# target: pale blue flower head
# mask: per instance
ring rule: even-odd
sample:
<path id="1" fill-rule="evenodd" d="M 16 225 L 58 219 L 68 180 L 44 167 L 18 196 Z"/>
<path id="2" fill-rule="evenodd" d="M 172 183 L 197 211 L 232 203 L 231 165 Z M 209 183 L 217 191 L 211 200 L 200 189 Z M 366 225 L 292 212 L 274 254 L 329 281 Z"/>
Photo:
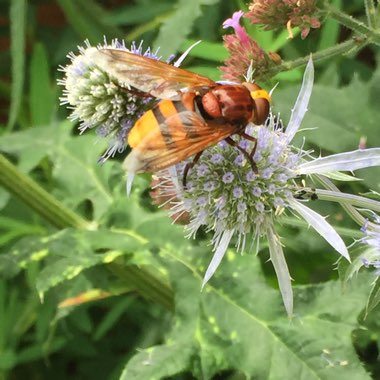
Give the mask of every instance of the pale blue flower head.
<path id="1" fill-rule="evenodd" d="M 373 268 L 375 276 L 380 276 L 380 216 L 372 212 L 371 215 L 371 221 L 367 219 L 361 229 L 363 237 L 358 241 L 364 249 L 362 253 L 353 263 L 349 271 L 351 277 L 353 273 L 355 273 L 363 266 L 367 268 Z"/>
<path id="2" fill-rule="evenodd" d="M 275 231 L 275 222 L 287 211 L 302 218 L 342 256 L 350 260 L 347 248 L 343 240 L 325 218 L 305 204 L 319 198 L 339 201 L 345 196 L 348 202 L 358 202 L 360 197 L 343 194 L 331 187 L 326 179 L 323 185 L 328 190 L 312 189 L 304 186 L 303 181 L 306 176 L 333 175 L 342 170 L 354 170 L 370 166 L 380 165 L 380 149 L 372 149 L 342 153 L 327 157 L 312 158 L 311 152 L 290 145 L 306 113 L 312 89 L 314 73 L 313 64 L 311 59 L 306 68 L 301 89 L 288 124 L 286 128 L 271 114 L 263 125 L 246 125 L 245 133 L 251 137 L 247 139 L 236 135 L 232 137 L 241 149 L 245 149 L 247 153 L 253 153 L 254 167 L 240 150 L 224 141 L 205 150 L 198 161 L 187 174 L 187 179 L 192 185 L 190 191 L 180 185 L 186 162 L 157 174 L 176 185 L 168 190 L 176 199 L 176 206 L 172 213 L 184 212 L 189 215 L 190 221 L 186 228 L 189 237 L 194 237 L 200 227 L 213 232 L 214 255 L 204 277 L 203 286 L 210 280 L 221 262 L 232 240 L 239 251 L 243 252 L 247 247 L 254 246 L 258 249 L 259 244 L 246 244 L 246 242 L 258 242 L 260 237 L 267 236 L 271 261 L 275 269 L 286 310 L 291 316 L 293 308 L 293 301 L 291 279 L 286 263 L 280 238 Z"/>
<path id="3" fill-rule="evenodd" d="M 291 145 L 291 141 L 299 128 L 306 112 L 313 84 L 314 71 L 311 59 L 306 69 L 301 89 L 286 130 L 275 116 L 270 115 L 263 126 L 247 125 L 245 133 L 256 139 L 256 143 L 237 136 L 233 136 L 239 146 L 249 152 L 254 151 L 254 167 L 239 150 L 223 141 L 204 151 L 197 164 L 189 171 L 187 180 L 192 184 L 191 191 L 180 186 L 184 163 L 158 174 L 176 183 L 175 188 L 170 190 L 177 200 L 175 212 L 181 211 L 190 214 L 190 223 L 185 227 L 189 237 L 194 236 L 201 225 L 213 233 L 214 255 L 204 277 L 203 286 L 212 277 L 219 265 L 232 239 L 236 236 L 236 245 L 239 251 L 245 251 L 247 238 L 250 235 L 254 241 L 265 235 L 268 240 L 271 260 L 275 269 L 284 303 L 288 314 L 292 315 L 293 301 L 290 275 L 285 260 L 281 243 L 274 226 L 276 221 L 284 211 L 288 210 L 304 219 L 312 227 L 337 251 L 346 259 L 350 259 L 345 243 L 325 218 L 305 205 L 309 201 L 318 197 L 319 189 L 302 188 L 301 181 L 305 175 L 324 174 L 341 170 L 351 170 L 380 164 L 380 149 L 343 153 L 328 157 L 313 159 L 309 153 Z"/>
<path id="4" fill-rule="evenodd" d="M 124 88 L 117 78 L 110 75 L 107 69 L 97 63 L 94 51 L 105 49 L 115 49 L 127 51 L 134 54 L 143 55 L 158 60 L 157 52 L 153 52 L 149 49 L 144 51 L 141 44 L 132 43 L 131 47 L 127 48 L 124 43 L 114 39 L 109 45 L 105 40 L 104 44 L 92 47 L 87 40 L 84 47 L 78 47 L 79 51 L 78 56 L 73 53 L 68 54 L 71 63 L 59 69 L 64 73 L 65 77 L 57 82 L 64 87 L 63 95 L 60 99 L 71 111 L 70 120 L 80 122 L 79 128 L 82 134 L 87 128 L 95 128 L 99 137 L 108 137 L 110 141 L 110 146 L 101 159 L 103 161 L 112 156 L 117 152 L 121 152 L 125 149 L 127 136 L 135 121 L 148 109 L 155 103 L 154 99 L 136 96 L 131 88 Z"/>

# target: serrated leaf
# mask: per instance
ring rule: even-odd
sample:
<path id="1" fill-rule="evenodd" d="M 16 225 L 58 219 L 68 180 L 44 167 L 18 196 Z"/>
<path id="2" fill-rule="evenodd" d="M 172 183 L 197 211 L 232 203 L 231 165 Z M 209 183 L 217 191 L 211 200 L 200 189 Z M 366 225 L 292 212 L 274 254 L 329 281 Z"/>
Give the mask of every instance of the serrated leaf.
<path id="1" fill-rule="evenodd" d="M 103 264 L 108 264 L 114 261 L 120 256 L 135 252 L 141 249 L 145 246 L 145 241 L 141 238 L 136 237 L 131 234 L 115 233 L 107 230 L 89 231 L 64 230 L 49 236 L 25 238 L 16 243 L 8 254 L 2 254 L 0 257 L 0 274 L 8 274 L 11 270 L 15 274 L 21 269 L 25 268 L 31 263 L 49 259 L 49 263 L 41 272 L 37 280 L 37 288 L 42 296 L 49 289 L 67 280 L 69 280 L 77 276 L 85 270 L 96 265 Z"/>
<path id="2" fill-rule="evenodd" d="M 12 128 L 17 118 L 23 95 L 24 76 L 25 54 L 25 30 L 26 8 L 26 0 L 12 0 L 10 7 L 11 39 L 12 74 L 11 102 L 8 121 L 8 128 Z"/>
<path id="3" fill-rule="evenodd" d="M 168 2 L 161 1 L 159 2 L 155 2 L 150 4 L 148 8 L 146 4 L 135 4 L 123 7 L 120 7 L 108 14 L 105 18 L 105 22 L 111 25 L 134 25 L 148 21 L 166 12 L 172 8 L 172 3 Z"/>
<path id="4" fill-rule="evenodd" d="M 74 30 L 81 36 L 83 40 L 88 39 L 91 43 L 96 44 L 100 42 L 105 34 L 107 34 L 107 29 L 100 23 L 98 19 L 94 18 L 92 14 L 86 10 L 86 2 L 88 3 L 90 1 L 76 0 L 77 1 L 69 0 L 57 0 L 57 1 L 69 22 Z M 96 4 L 95 6 L 98 10 L 99 7 Z"/>
<path id="5" fill-rule="evenodd" d="M 146 350 L 141 350 L 141 352 L 131 359 L 130 364 L 122 373 L 120 380 L 150 380 L 161 379 L 183 372 L 188 368 L 190 359 L 195 353 L 191 344 L 173 344 L 172 345 L 162 346 L 156 346 Z"/>
<path id="6" fill-rule="evenodd" d="M 353 284 L 346 293 L 342 294 L 340 283 L 332 282 L 306 287 L 295 287 L 295 312 L 299 316 L 290 321 L 286 318 L 278 291 L 269 287 L 262 276 L 259 261 L 250 255 L 242 257 L 229 252 L 227 259 L 222 264 L 223 270 L 218 271 L 208 286 L 200 293 L 202 275 L 189 261 L 189 254 L 184 258 L 174 251 L 170 255 L 170 271 L 176 296 L 176 325 L 167 337 L 167 344 L 146 349 L 136 355 L 126 366 L 121 379 L 160 379 L 186 370 L 191 371 L 196 378 L 208 379 L 226 369 L 244 373 L 247 378 L 284 378 L 285 368 L 287 378 L 308 379 L 353 379 L 370 379 L 357 356 L 352 344 L 351 333 L 357 325 L 357 316 L 365 305 L 368 288 L 368 280 L 361 278 Z M 171 353 L 173 363 L 178 360 L 177 371 L 175 366 L 168 368 L 165 353 Z"/>
<path id="7" fill-rule="evenodd" d="M 20 169 L 27 172 L 37 166 L 43 157 L 49 157 L 53 164 L 53 175 L 57 185 L 55 195 L 71 208 L 74 208 L 83 201 L 88 200 L 92 202 L 95 220 L 101 217 L 108 209 L 113 201 L 113 189 L 110 185 L 110 178 L 115 172 L 120 178 L 120 186 L 122 182 L 122 173 L 120 165 L 114 162 L 110 161 L 103 165 L 98 164 L 98 159 L 104 148 L 101 144 L 95 145 L 94 135 L 70 136 L 72 127 L 71 123 L 64 122 L 59 125 L 52 125 L 47 128 L 34 128 L 0 137 L 0 150 L 13 154 L 18 156 Z"/>
<path id="8" fill-rule="evenodd" d="M 63 122 L 60 128 L 55 125 L 47 128 L 43 127 L 32 128 L 19 132 L 15 132 L 1 136 L 0 137 L 0 151 L 1 151 L 18 156 L 18 168 L 24 172 L 28 172 L 35 168 L 44 156 L 52 155 L 56 148 L 59 140 L 59 134 L 60 134 L 67 129 L 66 134 L 67 136 L 71 128 L 71 123 L 67 122 Z"/>
<path id="9" fill-rule="evenodd" d="M 160 52 L 165 59 L 178 51 L 185 38 L 189 35 L 197 19 L 202 13 L 201 6 L 206 5 L 212 5 L 220 0 L 195 0 L 191 1 L 185 0 L 178 0 L 175 8 L 176 8 L 172 15 L 166 19 L 160 29 L 159 34 L 154 44 L 155 48 L 160 48 Z"/>
<path id="10" fill-rule="evenodd" d="M 78 252 L 78 255 L 73 257 L 59 259 L 54 263 L 47 266 L 42 270 L 37 279 L 36 286 L 38 292 L 41 298 L 50 289 L 65 281 L 71 280 L 76 277 L 85 270 L 99 264 L 109 263 L 115 260 L 124 254 L 122 251 L 110 251 L 104 254 L 96 254 L 93 252 L 82 252 Z"/>

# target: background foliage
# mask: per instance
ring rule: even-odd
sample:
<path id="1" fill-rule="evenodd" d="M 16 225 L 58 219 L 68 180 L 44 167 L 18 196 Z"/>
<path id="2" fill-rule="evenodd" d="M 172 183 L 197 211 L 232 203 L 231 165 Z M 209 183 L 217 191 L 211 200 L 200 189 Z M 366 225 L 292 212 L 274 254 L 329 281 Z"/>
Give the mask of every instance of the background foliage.
<path id="1" fill-rule="evenodd" d="M 164 212 L 151 205 L 149 194 L 149 176 L 143 175 L 136 180 L 132 197 L 126 198 L 124 179 L 120 164 L 125 153 L 101 166 L 96 161 L 107 146 L 90 133 L 79 137 L 76 127 L 66 120 L 67 111 L 59 106 L 58 65 L 67 63 L 66 54 L 88 39 L 94 44 L 117 37 L 129 42 L 144 40 L 144 46 L 159 47 L 163 58 L 182 52 L 196 40 L 204 40 L 190 54 L 184 64 L 185 68 L 217 79 L 221 76 L 217 68 L 228 55 L 222 45 L 222 22 L 238 9 L 245 9 L 244 1 L 192 0 L 103 0 L 14 0 L 0 2 L 0 120 L 1 126 L 0 149 L 19 169 L 7 180 L 13 192 L 0 188 L 0 378 L 7 379 L 232 379 L 367 379 L 380 377 L 379 348 L 379 308 L 364 314 L 373 275 L 365 272 L 343 287 L 337 278 L 336 254 L 301 222 L 290 217 L 284 218 L 280 233 L 287 248 L 287 259 L 294 282 L 296 316 L 291 322 L 287 319 L 264 244 L 258 258 L 251 254 L 239 256 L 231 249 L 217 274 L 204 291 L 200 292 L 201 279 L 212 254 L 206 232 L 193 241 L 184 240 L 182 226 L 172 225 Z M 361 136 L 367 136 L 367 147 L 380 146 L 378 99 L 380 95 L 379 51 L 370 46 L 358 53 L 333 59 L 317 64 L 316 83 L 300 140 L 306 137 L 308 146 L 325 154 L 356 149 Z M 284 59 L 293 59 L 336 44 L 348 36 L 349 31 L 328 19 L 320 30 L 312 31 L 307 40 L 287 40 L 287 33 L 265 32 L 256 27 L 245 25 L 266 50 L 279 52 Z M 286 122 L 299 90 L 303 68 L 279 74 L 268 86 L 281 81 L 274 95 L 274 108 Z M 314 204 L 337 227 L 348 245 L 360 234 L 338 207 Z M 30 197 L 28 177 L 33 179 L 51 195 L 51 209 L 62 210 L 50 219 L 34 199 L 26 206 L 22 199 Z M 380 189 L 380 171 L 360 171 L 361 182 L 347 183 L 345 191 L 357 192 Z M 364 20 L 364 8 L 361 0 L 346 2 L 335 0 L 333 4 Z"/>

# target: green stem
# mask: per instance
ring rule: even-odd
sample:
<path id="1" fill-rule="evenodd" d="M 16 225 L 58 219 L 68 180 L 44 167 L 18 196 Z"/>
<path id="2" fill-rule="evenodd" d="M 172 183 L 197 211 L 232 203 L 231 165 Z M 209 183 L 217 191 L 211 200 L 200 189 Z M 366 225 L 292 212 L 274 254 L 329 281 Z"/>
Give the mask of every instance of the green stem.
<path id="1" fill-rule="evenodd" d="M 379 212 L 380 210 L 380 202 L 375 201 L 370 199 L 350 194 L 341 193 L 339 189 L 326 177 L 322 175 L 316 175 L 314 176 L 327 190 L 317 190 L 316 193 L 320 199 L 332 201 L 339 202 L 343 208 L 347 213 L 358 225 L 362 227 L 367 221 L 363 216 L 354 206 L 370 209 Z M 367 223 L 375 230 L 379 230 L 379 226 L 371 222 Z"/>
<path id="2" fill-rule="evenodd" d="M 374 0 L 364 0 L 365 5 L 365 9 L 368 23 L 369 27 L 372 28 L 376 29 L 377 25 L 377 16 L 376 9 L 375 5 Z"/>
<path id="3" fill-rule="evenodd" d="M 351 52 L 353 50 L 363 46 L 367 43 L 363 40 L 359 41 L 355 38 L 353 38 L 336 45 L 316 52 L 312 54 L 313 61 L 315 62 L 323 60 L 339 55 Z M 272 77 L 276 74 L 283 71 L 287 71 L 298 67 L 303 66 L 309 61 L 310 55 L 296 59 L 292 61 L 288 61 L 284 62 L 277 66 L 272 67 L 268 71 L 268 76 Z"/>
<path id="4" fill-rule="evenodd" d="M 351 16 L 337 9 L 332 6 L 326 1 L 324 4 L 324 10 L 331 16 L 341 24 L 345 26 L 353 31 L 358 34 L 366 38 L 371 42 L 376 43 L 374 44 L 380 45 L 380 33 L 377 31 L 369 27 L 365 24 L 357 20 Z"/>
<path id="5" fill-rule="evenodd" d="M 18 168 L 0 154 L 0 186 L 2 186 L 25 203 L 41 216 L 56 227 L 61 229 L 70 227 L 78 229 L 93 230 L 97 229 L 97 224 L 86 220 L 68 208 L 45 190 L 28 176 L 18 170 Z M 119 267 L 118 271 L 121 277 L 139 293 L 146 298 L 151 299 L 167 308 L 173 311 L 173 293 L 171 289 L 167 284 L 144 269 L 132 266 Z"/>
<path id="6" fill-rule="evenodd" d="M 366 198 L 352 194 L 348 194 L 341 192 L 332 191 L 319 189 L 320 190 L 316 190 L 319 199 L 338 202 L 345 202 L 355 206 L 363 208 L 370 209 L 376 212 L 380 212 L 380 203 L 371 199 Z"/>
<path id="7" fill-rule="evenodd" d="M 132 285 L 141 296 L 159 303 L 170 311 L 174 311 L 174 295 L 172 290 L 168 285 L 145 269 L 135 266 L 122 266 L 116 262 L 109 265 L 110 270 L 121 279 L 128 282 L 128 284 Z"/>
<path id="8" fill-rule="evenodd" d="M 0 153 L 0 185 L 19 198 L 31 208 L 57 228 L 63 228 L 72 227 L 82 229 L 92 230 L 96 229 L 96 225 L 84 219 L 69 209 L 45 190 L 28 176 L 18 170 L 19 169 L 2 155 Z"/>

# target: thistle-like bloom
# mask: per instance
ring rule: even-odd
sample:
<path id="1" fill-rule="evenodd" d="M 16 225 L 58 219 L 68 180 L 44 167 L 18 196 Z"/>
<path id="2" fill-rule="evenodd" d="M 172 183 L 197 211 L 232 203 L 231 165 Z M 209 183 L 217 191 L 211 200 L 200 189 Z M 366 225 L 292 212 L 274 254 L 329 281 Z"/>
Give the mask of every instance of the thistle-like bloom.
<path id="1" fill-rule="evenodd" d="M 361 229 L 363 237 L 357 241 L 363 248 L 364 246 L 364 251 L 354 260 L 352 264 L 348 269 L 346 274 L 346 278 L 349 279 L 361 269 L 362 267 L 375 269 L 375 274 L 377 277 L 380 276 L 380 217 L 372 211 L 372 221 L 367 219 Z"/>
<path id="2" fill-rule="evenodd" d="M 81 134 L 88 128 L 96 128 L 96 133 L 101 137 L 110 137 L 110 144 L 109 148 L 102 157 L 103 161 L 112 156 L 117 152 L 122 152 L 125 148 L 126 137 L 137 119 L 155 103 L 154 99 L 150 97 L 139 97 L 134 93 L 132 88 L 123 88 L 122 84 L 96 63 L 93 58 L 93 49 L 118 49 L 128 51 L 132 53 L 158 59 L 157 52 L 153 53 L 149 48 L 144 53 L 141 43 L 138 47 L 133 43 L 129 50 L 125 45 L 114 39 L 111 44 L 104 43 L 96 48 L 92 47 L 87 40 L 84 47 L 79 47 L 79 54 L 69 53 L 68 57 L 72 62 L 66 66 L 59 69 L 65 73 L 64 78 L 57 82 L 64 87 L 63 95 L 60 99 L 62 104 L 67 104 L 72 111 L 69 118 L 73 121 L 79 121 Z"/>
<path id="3" fill-rule="evenodd" d="M 317 1 L 315 0 L 253 0 L 249 7 L 249 12 L 245 15 L 254 24 L 263 24 L 265 30 L 278 29 L 286 26 L 289 32 L 289 36 L 292 37 L 291 27 L 300 27 L 302 39 L 306 38 L 310 31 L 310 28 L 320 28 L 320 22 L 318 18 L 318 9 L 316 5 Z"/>
<path id="4" fill-rule="evenodd" d="M 368 222 L 363 226 L 362 230 L 365 236 L 363 237 L 362 242 L 366 244 L 367 248 L 361 256 L 362 263 L 367 268 L 371 266 L 376 269 L 375 274 L 380 277 L 380 217 L 375 214 L 375 224 L 372 223 L 371 227 Z"/>
<path id="5" fill-rule="evenodd" d="M 255 149 L 254 157 L 255 169 L 238 148 L 229 145 L 224 141 L 206 150 L 188 175 L 186 188 L 181 187 L 184 163 L 156 174 L 166 186 L 160 190 L 171 196 L 171 213 L 178 218 L 183 213 L 190 217 L 190 221 L 186 226 L 188 237 L 193 237 L 201 226 L 214 233 L 212 241 L 214 254 L 203 281 L 203 287 L 216 271 L 231 241 L 234 240 L 237 248 L 241 252 L 255 245 L 258 251 L 260 237 L 266 236 L 269 244 L 270 257 L 278 278 L 280 289 L 287 312 L 292 315 L 293 305 L 291 279 L 286 263 L 280 239 L 275 230 L 275 223 L 282 213 L 287 210 L 301 217 L 312 227 L 338 252 L 349 261 L 350 259 L 345 243 L 325 218 L 304 204 L 318 197 L 341 201 L 341 192 L 306 188 L 301 185 L 304 175 L 335 173 L 340 170 L 354 170 L 369 166 L 380 165 L 380 149 L 359 150 L 326 157 L 313 159 L 310 153 L 294 147 L 290 143 L 299 128 L 307 108 L 312 89 L 314 72 L 311 59 L 305 71 L 303 84 L 286 130 L 271 115 L 263 126 L 247 125 L 246 133 L 257 139 L 257 144 L 243 138 L 236 140 L 241 148 L 249 152 Z"/>
<path id="6" fill-rule="evenodd" d="M 229 53 L 230 57 L 225 62 L 225 66 L 219 67 L 223 74 L 224 79 L 234 81 L 241 82 L 250 70 L 254 69 L 256 79 L 264 79 L 269 66 L 273 63 L 267 54 L 260 47 L 247 33 L 244 28 L 240 24 L 240 19 L 244 13 L 240 11 L 233 14 L 232 18 L 226 20 L 223 24 L 224 28 L 232 27 L 236 33 L 232 35 L 226 35 L 223 37 L 225 46 Z"/>

